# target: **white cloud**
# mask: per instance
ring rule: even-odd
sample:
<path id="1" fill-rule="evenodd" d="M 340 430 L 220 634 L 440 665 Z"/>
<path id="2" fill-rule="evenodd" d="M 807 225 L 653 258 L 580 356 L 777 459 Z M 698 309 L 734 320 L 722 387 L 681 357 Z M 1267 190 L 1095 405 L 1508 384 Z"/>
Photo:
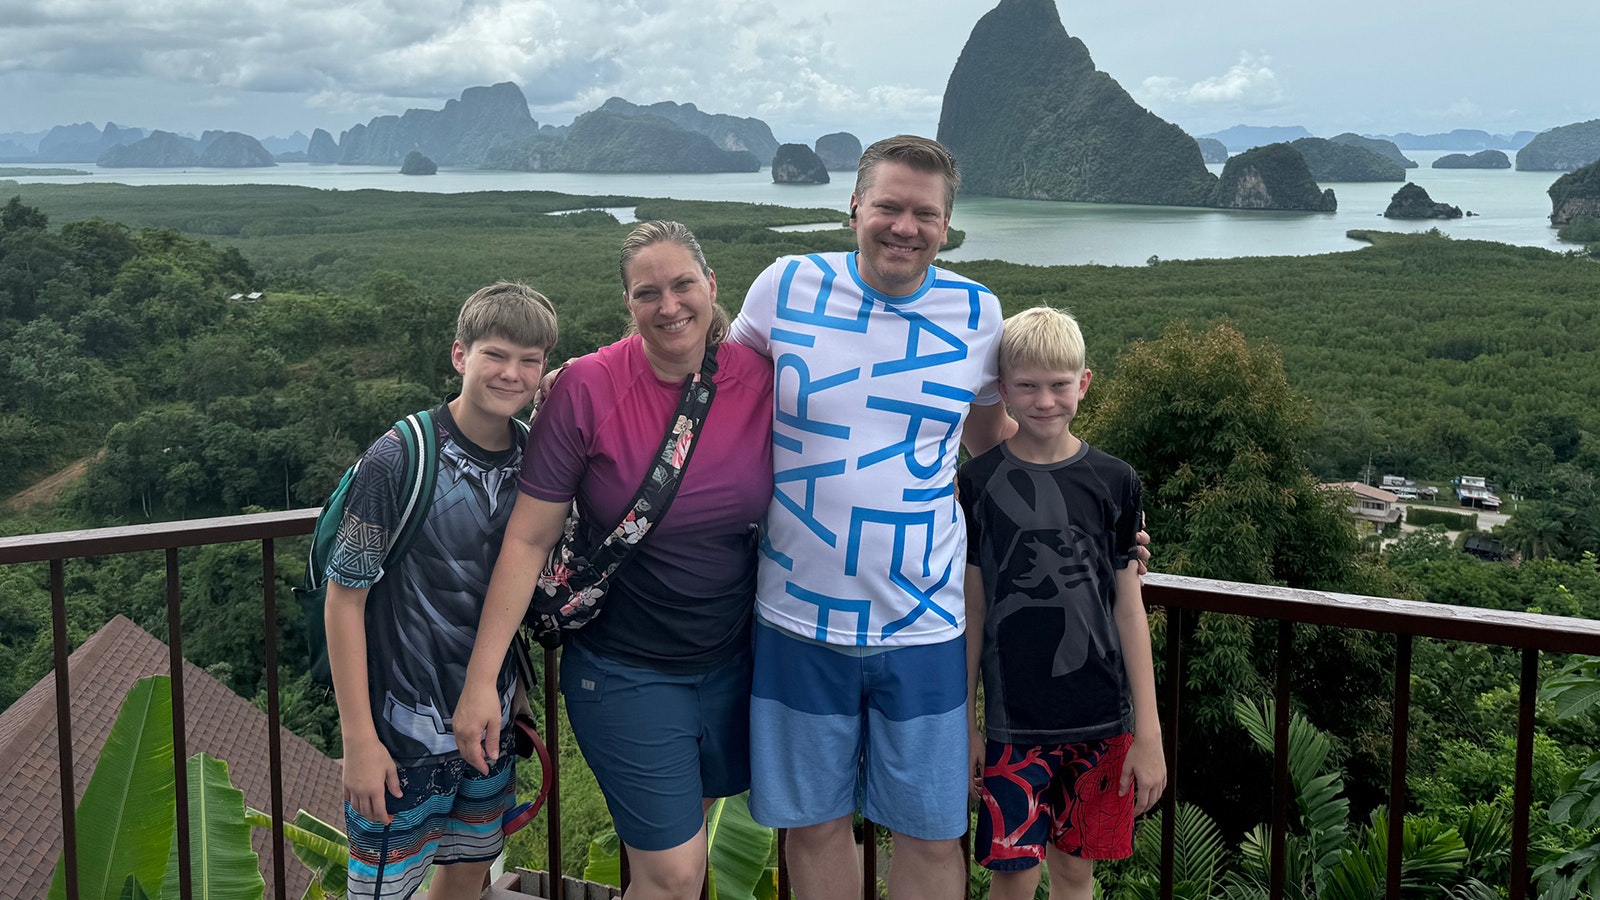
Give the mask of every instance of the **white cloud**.
<path id="1" fill-rule="evenodd" d="M 1240 108 L 1271 108 L 1283 102 L 1287 94 L 1272 66 L 1270 57 L 1242 53 L 1238 62 L 1223 73 L 1191 83 L 1169 76 L 1151 76 L 1145 79 L 1138 93 L 1142 99 L 1153 105 L 1178 105 L 1196 107 L 1223 105 Z"/>
<path id="2" fill-rule="evenodd" d="M 0 72 L 29 72 L 64 83 L 86 79 L 106 83 L 152 79 L 191 92 L 237 92 L 241 109 L 268 95 L 297 95 L 307 112 L 350 112 L 360 120 L 414 106 L 437 106 L 470 86 L 510 80 L 522 87 L 540 120 L 562 122 L 616 94 L 641 104 L 670 99 L 694 103 L 706 111 L 839 123 L 886 113 L 935 121 L 940 101 L 937 88 L 875 82 L 876 74 L 862 72 L 819 23 L 819 12 L 774 0 L 348 0 L 335 4 L 291 4 L 282 0 L 151 0 L 141 6 L 118 0 L 0 0 L 0 45 L 8 48 Z"/>

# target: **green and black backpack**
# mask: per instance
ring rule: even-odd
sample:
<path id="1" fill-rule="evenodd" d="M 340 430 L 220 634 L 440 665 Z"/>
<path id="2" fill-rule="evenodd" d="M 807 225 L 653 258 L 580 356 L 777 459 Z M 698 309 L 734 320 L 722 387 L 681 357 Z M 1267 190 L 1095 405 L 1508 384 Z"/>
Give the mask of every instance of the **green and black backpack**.
<path id="1" fill-rule="evenodd" d="M 311 548 L 301 586 L 294 589 L 305 622 L 312 679 L 327 686 L 332 683 L 324 616 L 327 587 L 327 570 L 344 515 L 348 492 L 360 465 L 360 460 L 348 468 L 320 512 L 314 527 Z M 405 417 L 394 424 L 393 429 L 399 436 L 404 450 L 403 503 L 395 537 L 385 554 L 383 570 L 386 574 L 406 553 L 424 523 L 437 480 L 439 443 L 432 413 L 426 410 Z"/>

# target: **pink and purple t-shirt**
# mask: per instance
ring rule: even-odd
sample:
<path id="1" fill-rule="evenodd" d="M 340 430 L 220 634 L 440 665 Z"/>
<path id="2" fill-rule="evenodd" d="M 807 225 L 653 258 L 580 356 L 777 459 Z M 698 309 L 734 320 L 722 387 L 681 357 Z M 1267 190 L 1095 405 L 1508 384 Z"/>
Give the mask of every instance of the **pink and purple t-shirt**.
<path id="1" fill-rule="evenodd" d="M 616 578 L 602 614 L 574 637 L 588 649 L 623 662 L 673 673 L 706 672 L 747 648 L 754 601 L 756 528 L 765 514 L 772 495 L 771 431 L 773 370 L 770 361 L 746 347 L 729 342 L 717 348 L 716 395 L 677 495 L 667 513 Z M 573 362 L 557 381 L 531 429 L 519 488 L 537 499 L 560 503 L 576 498 L 588 541 L 596 542 L 622 519 L 647 471 L 678 402 L 682 385 L 660 379 L 646 360 L 641 339 L 636 334 Z"/>

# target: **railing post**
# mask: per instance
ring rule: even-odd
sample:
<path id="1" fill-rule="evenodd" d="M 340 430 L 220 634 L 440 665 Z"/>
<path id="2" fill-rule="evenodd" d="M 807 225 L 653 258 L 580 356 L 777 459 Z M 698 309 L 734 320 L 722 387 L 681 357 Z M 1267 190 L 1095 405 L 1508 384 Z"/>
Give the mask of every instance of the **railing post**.
<path id="1" fill-rule="evenodd" d="M 863 816 L 862 841 L 862 881 L 861 894 L 862 900 L 877 900 L 877 865 L 876 824 Z"/>
<path id="2" fill-rule="evenodd" d="M 1286 850 L 1289 808 L 1293 800 L 1289 763 L 1290 688 L 1291 684 L 1290 674 L 1293 638 L 1293 624 L 1281 619 L 1278 626 L 1273 734 L 1274 775 L 1273 780 L 1273 819 L 1269 859 L 1269 897 L 1283 897 L 1286 877 Z"/>
<path id="3" fill-rule="evenodd" d="M 75 815 L 75 788 L 72 747 L 71 706 L 69 675 L 69 646 L 64 589 L 64 565 L 61 559 L 51 559 L 49 564 L 58 741 L 61 787 L 64 884 L 67 900 L 80 900 Z"/>
<path id="4" fill-rule="evenodd" d="M 550 878 L 550 900 L 564 900 L 565 889 L 560 834 L 561 789 L 560 784 L 560 729 L 558 681 L 558 649 L 545 648 L 543 652 L 543 685 L 545 741 L 550 758 L 551 774 L 551 791 L 546 800 L 547 842 L 547 855 Z"/>
<path id="5" fill-rule="evenodd" d="M 1164 608 L 1166 623 L 1165 630 L 1166 652 L 1167 700 L 1163 728 L 1164 749 L 1167 760 L 1168 781 L 1166 791 L 1161 802 L 1163 812 L 1159 874 L 1159 900 L 1173 900 L 1175 869 L 1175 823 L 1177 812 L 1178 764 L 1178 739 L 1182 677 L 1182 641 L 1184 609 L 1167 604 Z"/>
<path id="6" fill-rule="evenodd" d="M 269 765 L 270 771 L 271 835 L 273 855 L 274 896 L 279 900 L 287 900 L 285 857 L 282 753 L 280 733 L 281 720 L 276 595 L 275 546 L 272 538 L 264 538 L 262 542 L 262 588 L 264 615 L 264 661 L 266 672 Z"/>
<path id="7" fill-rule="evenodd" d="M 787 829 L 779 828 L 777 832 L 778 854 L 777 889 L 777 900 L 791 900 L 792 894 L 788 872 L 786 848 L 787 840 Z"/>
<path id="8" fill-rule="evenodd" d="M 174 547 L 166 549 L 166 593 L 168 620 L 170 682 L 173 711 L 173 750 L 176 803 L 176 845 L 179 870 L 178 883 L 181 900 L 192 900 L 192 872 L 188 799 L 185 701 L 184 703 L 181 609 L 178 550 Z"/>
<path id="9" fill-rule="evenodd" d="M 1523 649 L 1521 673 L 1515 769 L 1509 893 L 1511 900 L 1523 900 L 1526 894 L 1528 877 L 1528 860 L 1529 822 L 1532 800 L 1532 769 L 1534 714 L 1538 687 L 1538 649 Z"/>
<path id="10" fill-rule="evenodd" d="M 1401 855 L 1405 806 L 1406 775 L 1408 767 L 1408 740 L 1411 666 L 1412 662 L 1413 637 L 1409 634 L 1397 634 L 1392 718 L 1391 779 L 1389 807 L 1386 894 L 1387 900 L 1399 900 L 1401 893 Z"/>

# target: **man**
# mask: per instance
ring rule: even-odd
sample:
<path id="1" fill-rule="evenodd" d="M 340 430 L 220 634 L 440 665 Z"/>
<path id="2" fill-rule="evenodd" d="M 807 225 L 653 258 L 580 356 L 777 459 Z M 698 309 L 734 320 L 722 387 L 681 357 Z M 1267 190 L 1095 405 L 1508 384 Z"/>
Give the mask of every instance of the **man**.
<path id="1" fill-rule="evenodd" d="M 983 285 L 931 265 L 946 237 L 959 178 L 952 155 L 932 139 L 903 135 L 874 143 L 862 156 L 849 208 L 858 251 L 779 258 L 751 286 L 732 335 L 772 357 L 777 381 L 773 442 L 775 485 L 759 574 L 752 723 L 752 813 L 765 825 L 789 828 L 788 857 L 797 892 L 803 900 L 854 897 L 861 882 L 851 826 L 856 809 L 893 833 L 890 897 L 953 900 L 965 892 L 958 838 L 967 829 L 967 757 L 963 574 L 966 533 L 953 491 L 958 439 L 974 456 L 988 450 L 1015 431 L 995 387 L 1002 312 L 997 297 Z"/>

